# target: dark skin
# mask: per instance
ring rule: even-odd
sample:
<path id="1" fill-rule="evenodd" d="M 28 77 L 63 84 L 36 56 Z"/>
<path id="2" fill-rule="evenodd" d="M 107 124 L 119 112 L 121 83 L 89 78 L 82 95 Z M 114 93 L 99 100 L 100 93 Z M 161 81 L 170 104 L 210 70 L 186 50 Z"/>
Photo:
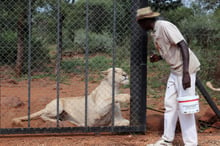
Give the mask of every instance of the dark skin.
<path id="1" fill-rule="evenodd" d="M 183 76 L 182 83 L 184 90 L 185 90 L 190 87 L 191 87 L 191 81 L 189 71 L 189 51 L 187 43 L 183 40 L 179 42 L 178 41 L 177 45 L 180 49 L 182 55 L 183 63 Z M 146 31 L 153 30 L 156 20 L 155 18 L 145 18 L 147 19 L 142 19 L 137 21 L 138 23 L 141 27 L 143 29 Z M 160 55 L 154 54 L 150 56 L 150 62 L 156 62 L 163 59 L 162 58 Z"/>

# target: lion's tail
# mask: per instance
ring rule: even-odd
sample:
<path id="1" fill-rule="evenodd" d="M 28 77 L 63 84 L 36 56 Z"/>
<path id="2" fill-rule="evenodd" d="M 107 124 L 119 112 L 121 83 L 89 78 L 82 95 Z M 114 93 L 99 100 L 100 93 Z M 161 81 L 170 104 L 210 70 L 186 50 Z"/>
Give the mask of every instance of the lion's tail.
<path id="1" fill-rule="evenodd" d="M 220 88 L 214 88 L 210 81 L 208 81 L 207 83 L 206 81 L 206 86 L 210 88 L 211 90 L 216 91 L 220 91 Z"/>
<path id="2" fill-rule="evenodd" d="M 22 124 L 20 123 L 23 121 L 27 121 L 28 120 L 28 116 L 22 116 L 24 117 L 20 117 L 12 119 L 12 123 L 16 125 Z M 41 116 L 44 111 L 44 109 L 41 110 L 30 115 L 30 120 L 35 118 Z"/>

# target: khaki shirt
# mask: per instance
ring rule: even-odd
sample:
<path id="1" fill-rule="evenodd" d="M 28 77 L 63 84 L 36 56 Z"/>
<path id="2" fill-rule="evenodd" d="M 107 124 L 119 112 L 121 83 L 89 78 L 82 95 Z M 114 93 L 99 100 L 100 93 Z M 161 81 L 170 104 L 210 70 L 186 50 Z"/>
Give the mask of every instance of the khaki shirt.
<path id="1" fill-rule="evenodd" d="M 154 40 L 154 44 L 156 48 L 159 52 L 163 59 L 170 65 L 171 71 L 173 73 L 177 75 L 182 75 L 183 71 L 183 64 L 182 55 L 180 49 L 177 45 L 180 41 L 185 40 L 184 38 L 176 26 L 168 21 L 159 20 L 155 22 L 155 24 L 153 32 L 151 34 Z M 189 47 L 189 60 L 190 58 L 189 65 L 189 74 L 197 72 L 200 68 L 200 63 L 196 56 L 195 55 L 191 50 Z"/>

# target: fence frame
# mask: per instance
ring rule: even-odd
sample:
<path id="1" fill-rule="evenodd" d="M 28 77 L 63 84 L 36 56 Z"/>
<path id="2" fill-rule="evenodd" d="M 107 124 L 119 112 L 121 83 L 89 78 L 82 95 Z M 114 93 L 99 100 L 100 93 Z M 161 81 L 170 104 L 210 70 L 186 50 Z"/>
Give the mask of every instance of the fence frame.
<path id="1" fill-rule="evenodd" d="M 60 0 L 57 0 L 57 48 L 56 71 L 56 78 L 57 112 L 57 127 L 43 128 L 31 128 L 30 119 L 30 113 L 31 105 L 30 107 L 31 95 L 31 37 L 32 39 L 31 33 L 32 27 L 31 22 L 32 14 L 31 10 L 32 8 L 32 4 L 31 0 L 28 0 L 28 35 L 29 36 L 28 41 L 28 114 L 28 128 L 0 128 L 0 134 L 24 134 L 57 133 L 88 133 L 93 132 L 97 133 L 102 132 L 109 132 L 126 133 L 130 132 L 137 133 L 146 133 L 146 51 L 147 53 L 146 45 L 147 41 L 146 37 L 146 33 L 144 33 L 135 21 L 136 10 L 141 7 L 145 7 L 147 4 L 145 0 L 132 0 L 133 4 L 132 13 L 132 25 L 131 23 L 132 30 L 138 30 L 131 32 L 134 34 L 131 36 L 139 36 L 139 40 L 137 42 L 133 41 L 131 46 L 132 50 L 131 57 L 131 76 L 139 75 L 139 78 L 137 79 L 131 77 L 131 110 L 135 108 L 134 104 L 139 104 L 141 108 L 138 109 L 138 111 L 131 111 L 131 116 L 130 126 L 114 126 L 114 117 L 112 120 L 112 126 L 102 127 L 87 127 L 87 120 L 85 120 L 85 127 L 59 127 L 59 99 L 60 95 L 59 93 L 60 85 L 59 87 L 60 79 L 60 67 L 62 47 L 62 17 L 60 11 L 61 7 Z M 88 90 L 88 71 L 85 65 L 85 104 L 87 104 Z M 116 24 L 115 26 L 116 18 L 116 1 L 114 0 L 114 15 L 113 36 L 113 40 L 115 39 L 115 34 Z M 85 59 L 88 66 L 88 35 L 85 40 L 86 44 L 86 48 Z M 113 70 L 114 68 L 115 46 L 115 42 L 113 41 L 113 48 L 112 52 L 113 58 Z M 86 28 L 88 31 L 88 15 L 86 17 Z M 88 0 L 87 0 L 87 4 L 85 7 L 87 14 L 88 14 Z M 112 100 L 114 103 L 114 88 L 113 86 Z M 135 49 L 134 46 L 138 44 L 139 49 Z M 114 115 L 114 104 L 113 106 L 112 111 Z M 141 61 L 139 61 L 139 57 L 142 57 Z M 113 83 L 114 81 L 114 71 L 113 73 Z M 87 119 L 87 114 L 85 114 L 85 119 Z M 87 111 L 87 108 L 84 109 Z M 133 114 L 133 118 L 131 117 Z"/>
<path id="2" fill-rule="evenodd" d="M 57 47 L 56 70 L 56 77 L 57 113 L 57 127 L 43 128 L 31 128 L 30 121 L 30 112 L 31 108 L 30 104 L 31 100 L 31 63 L 32 57 L 31 59 L 32 46 L 31 42 L 32 36 L 32 25 L 31 21 L 32 17 L 32 1 L 30 0 L 28 2 L 28 89 L 28 128 L 0 128 L 0 135 L 7 134 L 33 134 L 60 133 L 88 133 L 95 132 L 93 133 L 105 132 L 128 133 L 128 132 L 139 133 L 145 133 L 146 131 L 146 87 L 147 89 L 146 82 L 147 66 L 146 62 L 147 52 L 147 35 L 138 25 L 135 20 L 136 10 L 139 8 L 147 6 L 147 1 L 143 0 L 132 0 L 133 5 L 131 10 L 132 12 L 131 28 L 132 32 L 131 45 L 131 56 L 130 60 L 131 64 L 131 86 L 130 117 L 130 126 L 114 126 L 114 118 L 112 118 L 112 125 L 104 127 L 87 127 L 87 120 L 85 120 L 85 127 L 59 127 L 59 103 L 60 93 L 59 95 L 60 87 L 60 68 L 62 49 L 62 25 L 61 4 L 61 0 L 57 0 L 57 40 Z M 87 105 L 88 91 L 88 57 L 89 53 L 88 38 L 89 20 L 88 18 L 89 0 L 86 0 L 86 4 L 85 8 L 86 12 L 86 25 L 85 27 L 87 36 L 85 41 L 86 46 L 85 59 L 86 64 L 85 67 L 85 104 Z M 211 98 L 199 79 L 198 77 L 195 84 L 219 119 L 220 115 L 220 112 L 218 108 Z M 116 8 L 116 0 L 114 0 L 114 5 L 113 9 L 114 14 L 113 19 L 113 34 L 112 36 L 114 41 L 115 40 L 116 26 L 116 17 L 117 13 Z M 112 53 L 113 59 L 112 66 L 114 71 L 115 67 L 115 56 L 116 47 L 115 41 L 113 42 L 112 47 L 113 45 Z M 112 94 L 112 102 L 114 102 L 114 87 L 113 85 Z M 85 119 L 87 119 L 87 106 L 85 108 Z M 114 105 L 112 105 L 112 112 L 114 116 Z M 1 124 L 1 109 L 0 111 L 0 126 Z M 136 109 L 138 103 L 141 108 Z M 113 77 L 112 79 L 114 84 L 114 72 L 113 73 Z M 0 88 L 1 86 L 1 77 L 0 79 Z M 0 98 L 1 96 L 1 89 L 0 91 Z M 1 103 L 1 97 L 0 100 Z"/>

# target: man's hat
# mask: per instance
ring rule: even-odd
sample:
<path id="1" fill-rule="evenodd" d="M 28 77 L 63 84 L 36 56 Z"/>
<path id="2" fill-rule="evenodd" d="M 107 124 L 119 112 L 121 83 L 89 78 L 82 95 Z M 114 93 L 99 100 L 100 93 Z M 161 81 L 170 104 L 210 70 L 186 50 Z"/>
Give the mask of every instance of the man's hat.
<path id="1" fill-rule="evenodd" d="M 136 19 L 138 20 L 148 18 L 152 18 L 156 17 L 160 15 L 161 14 L 157 12 L 153 12 L 150 7 L 145 7 L 147 8 L 141 8 L 137 10 L 137 12 Z"/>

